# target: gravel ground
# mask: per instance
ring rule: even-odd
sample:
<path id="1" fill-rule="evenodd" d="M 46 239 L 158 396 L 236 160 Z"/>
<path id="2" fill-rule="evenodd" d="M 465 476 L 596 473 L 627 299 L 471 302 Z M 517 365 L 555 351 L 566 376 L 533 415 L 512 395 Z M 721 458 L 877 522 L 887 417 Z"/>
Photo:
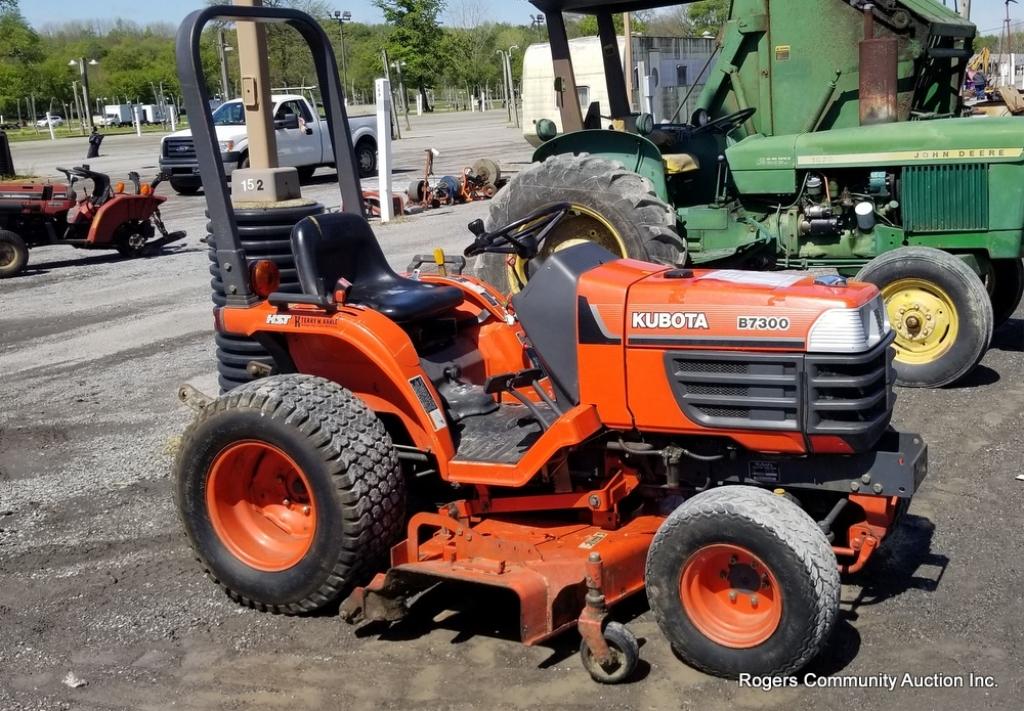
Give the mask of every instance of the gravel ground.
<path id="1" fill-rule="evenodd" d="M 637 682 L 617 687 L 595 686 L 580 667 L 571 633 L 542 648 L 524 648 L 514 640 L 515 618 L 501 596 L 426 595 L 409 620 L 385 632 L 351 629 L 332 615 L 289 618 L 238 608 L 205 579 L 193 560 L 173 508 L 169 475 L 172 454 L 190 413 L 175 400 L 176 387 L 187 380 L 212 392 L 214 363 L 205 246 L 201 244 L 203 199 L 173 197 L 164 211 L 170 229 L 188 229 L 189 239 L 152 258 L 129 261 L 57 247 L 34 250 L 28 274 L 0 283 L 0 586 L 0 710 L 24 709 L 529 708 L 850 708 L 1019 708 L 1023 688 L 1016 651 L 1023 647 L 1020 522 L 1024 484 L 1014 478 L 1020 471 L 1024 425 L 1024 313 L 996 333 L 993 348 L 968 383 L 940 391 L 900 391 L 896 416 L 898 427 L 923 433 L 931 448 L 931 472 L 902 526 L 866 573 L 845 581 L 841 619 L 833 645 L 809 670 L 832 678 L 946 674 L 970 684 L 969 674 L 993 676 L 994 688 L 827 689 L 804 685 L 767 692 L 699 674 L 675 658 L 640 598 L 616 610 L 642 639 L 644 664 Z M 439 172 L 450 172 L 478 156 L 496 157 L 509 169 L 528 159 L 529 150 L 498 114 L 423 118 L 396 150 L 397 164 L 415 174 L 426 146 L 440 147 Z M 387 254 L 396 267 L 437 244 L 454 251 L 466 243 L 465 223 L 486 211 L 485 203 L 433 212 L 376 229 Z M 14 146 L 18 164 L 70 164 L 67 156 L 28 153 L 38 144 Z M 332 205 L 337 193 L 325 172 L 305 193 Z M 116 137 L 141 157 L 145 146 Z"/>

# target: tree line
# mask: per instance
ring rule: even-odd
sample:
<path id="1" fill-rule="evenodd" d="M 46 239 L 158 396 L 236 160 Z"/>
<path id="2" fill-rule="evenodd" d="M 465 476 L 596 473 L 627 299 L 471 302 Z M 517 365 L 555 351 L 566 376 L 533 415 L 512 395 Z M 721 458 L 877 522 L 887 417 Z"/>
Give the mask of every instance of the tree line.
<path id="1" fill-rule="evenodd" d="M 529 44 L 547 41 L 544 25 L 531 21 L 532 6 L 524 5 L 523 23 L 499 23 L 488 20 L 485 0 L 373 0 L 384 16 L 384 24 L 335 17 L 335 0 L 265 0 L 265 5 L 298 8 L 318 19 L 332 42 L 348 95 L 359 104 L 372 102 L 374 80 L 385 73 L 382 49 L 387 51 L 395 87 L 399 70 L 407 91 L 422 93 L 427 111 L 437 102 L 464 106 L 472 97 L 501 95 L 502 73 L 499 51 L 510 52 L 514 76 L 521 76 L 522 55 Z M 81 94 L 79 66 L 68 62 L 86 60 L 92 113 L 102 113 L 103 103 L 161 103 L 161 96 L 181 106 L 180 91 L 174 58 L 174 25 L 167 23 L 140 24 L 122 19 L 53 23 L 33 29 L 20 13 L 17 0 L 0 0 L 0 112 L 7 123 L 19 115 L 25 120 L 72 106 Z M 709 0 L 661 12 L 636 13 L 633 30 L 650 34 L 693 35 L 717 31 L 728 13 L 728 0 Z M 273 25 L 267 27 L 272 87 L 291 88 L 317 84 L 312 62 L 300 36 L 288 27 Z M 237 40 L 232 26 L 208 28 L 202 39 L 204 77 L 214 96 L 222 94 L 218 43 L 223 35 L 230 95 L 238 94 Z M 566 16 L 570 37 L 597 34 L 594 17 Z"/>

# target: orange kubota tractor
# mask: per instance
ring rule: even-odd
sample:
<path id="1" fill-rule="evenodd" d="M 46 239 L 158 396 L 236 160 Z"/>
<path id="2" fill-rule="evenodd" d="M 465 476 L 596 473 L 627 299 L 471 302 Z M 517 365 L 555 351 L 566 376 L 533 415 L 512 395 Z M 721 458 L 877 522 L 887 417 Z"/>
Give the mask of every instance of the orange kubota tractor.
<path id="1" fill-rule="evenodd" d="M 462 581 L 511 590 L 518 596 L 521 640 L 534 645 L 572 628 L 580 631 L 582 664 L 597 681 L 626 680 L 637 665 L 638 642 L 625 626 L 608 618 L 609 607 L 644 590 L 661 631 L 684 661 L 713 674 L 787 674 L 803 666 L 824 647 L 839 613 L 840 573 L 860 570 L 886 538 L 926 473 L 926 447 L 918 436 L 892 430 L 892 334 L 876 287 L 832 277 L 680 269 L 618 257 L 591 243 L 552 253 L 510 303 L 489 285 L 462 275 L 394 274 L 364 217 L 357 212 L 305 217 L 290 235 L 302 293 L 279 293 L 272 262 L 246 263 L 223 184 L 205 88 L 198 78 L 200 29 L 213 17 L 286 21 L 301 32 L 313 50 L 333 137 L 344 205 L 361 210 L 333 53 L 320 27 L 305 14 L 285 9 L 213 8 L 194 12 L 179 32 L 178 59 L 198 150 L 228 296 L 214 316 L 219 331 L 253 337 L 272 353 L 275 365 L 252 364 L 258 379 L 213 399 L 183 387 L 182 398 L 200 411 L 184 436 L 175 466 L 179 512 L 194 550 L 211 578 L 239 603 L 278 613 L 305 613 L 345 598 L 340 611 L 347 620 L 397 620 L 409 612 L 411 597 L 440 581 Z M 534 258 L 571 206 L 555 205 L 490 233 L 475 221 L 468 255 L 491 252 Z"/>

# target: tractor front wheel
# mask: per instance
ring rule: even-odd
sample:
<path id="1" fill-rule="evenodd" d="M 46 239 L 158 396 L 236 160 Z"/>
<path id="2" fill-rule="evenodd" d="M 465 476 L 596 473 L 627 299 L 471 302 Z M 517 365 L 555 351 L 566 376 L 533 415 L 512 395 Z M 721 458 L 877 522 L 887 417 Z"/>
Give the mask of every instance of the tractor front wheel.
<path id="1" fill-rule="evenodd" d="M 686 258 L 685 242 L 676 231 L 676 218 L 673 209 L 658 197 L 650 181 L 612 161 L 586 154 L 552 156 L 521 171 L 494 196 L 486 225 L 490 232 L 548 206 L 561 202 L 572 205 L 570 213 L 547 237 L 535 261 L 539 264 L 544 258 L 560 250 L 585 242 L 595 242 L 616 255 L 671 265 L 682 264 Z M 481 254 L 470 265 L 471 272 L 505 293 L 516 293 L 523 287 L 535 267 L 522 259 L 500 254 Z"/>
<path id="2" fill-rule="evenodd" d="M 856 278 L 876 285 L 882 293 L 890 323 L 895 332 L 895 366 L 898 385 L 910 387 L 941 387 L 959 380 L 976 366 L 988 348 L 992 336 L 994 320 L 992 302 L 981 278 L 958 256 L 937 249 L 925 247 L 903 247 L 880 255 L 863 267 Z"/>
<path id="3" fill-rule="evenodd" d="M 998 328 L 1012 316 L 1024 295 L 1024 260 L 1018 259 L 999 259 L 991 261 L 985 282 L 992 302 L 994 318 L 994 327 Z"/>
<path id="4" fill-rule="evenodd" d="M 0 230 L 0 278 L 12 277 L 23 271 L 28 262 L 29 253 L 27 245 L 19 235 L 9 230 Z"/>
<path id="5" fill-rule="evenodd" d="M 277 613 L 294 614 L 313 611 L 336 600 L 385 564 L 389 547 L 403 535 L 405 483 L 391 440 L 379 419 L 355 395 L 329 380 L 306 375 L 271 376 L 240 386 L 208 404 L 186 432 L 175 463 L 177 507 L 193 549 L 210 577 L 238 603 Z"/>
<path id="6" fill-rule="evenodd" d="M 826 643 L 838 616 L 840 581 L 836 559 L 829 542 L 815 521 L 792 501 L 764 490 L 747 486 L 727 486 L 700 493 L 677 508 L 660 526 L 649 550 L 645 576 L 648 599 L 659 627 L 676 651 L 687 663 L 707 673 L 732 678 L 744 673 L 784 676 L 795 672 L 817 655 Z"/>

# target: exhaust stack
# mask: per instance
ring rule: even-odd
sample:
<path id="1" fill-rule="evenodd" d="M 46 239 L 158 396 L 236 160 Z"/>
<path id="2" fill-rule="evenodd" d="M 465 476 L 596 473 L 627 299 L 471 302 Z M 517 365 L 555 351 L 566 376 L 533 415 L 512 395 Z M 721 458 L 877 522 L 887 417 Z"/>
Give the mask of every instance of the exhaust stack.
<path id="1" fill-rule="evenodd" d="M 859 117 L 861 125 L 867 125 L 897 121 L 898 41 L 896 37 L 875 38 L 874 33 L 873 5 L 868 4 L 863 7 L 864 19 L 864 39 L 859 42 Z"/>

